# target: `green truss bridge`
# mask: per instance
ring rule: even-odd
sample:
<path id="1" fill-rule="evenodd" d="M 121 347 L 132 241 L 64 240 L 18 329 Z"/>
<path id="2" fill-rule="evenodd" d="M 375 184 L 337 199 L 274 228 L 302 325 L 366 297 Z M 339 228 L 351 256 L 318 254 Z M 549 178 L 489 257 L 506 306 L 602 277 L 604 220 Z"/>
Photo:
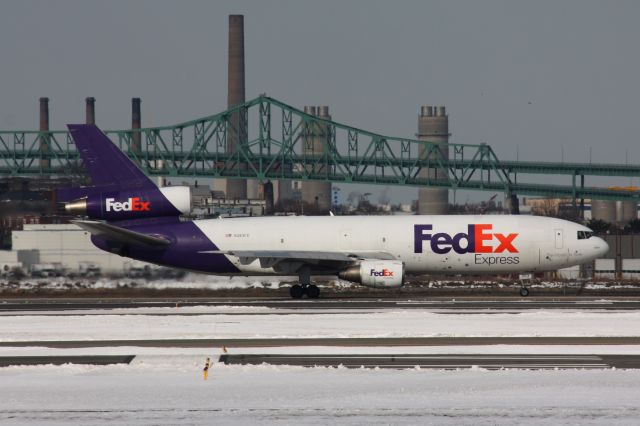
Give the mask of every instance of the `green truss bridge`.
<path id="1" fill-rule="evenodd" d="M 410 186 L 489 191 L 520 195 L 619 200 L 639 200 L 640 191 L 623 189 L 584 186 L 584 176 L 640 177 L 640 165 L 560 163 L 552 162 L 501 161 L 489 145 L 448 144 L 446 150 L 439 144 L 411 139 L 384 136 L 310 115 L 277 100 L 263 95 L 232 109 L 208 117 L 164 127 L 106 131 L 110 138 L 149 174 L 173 177 L 246 178 L 262 181 L 285 179 Z M 71 172 L 83 173 L 74 143 L 67 131 L 0 131 L 0 176 L 49 175 L 67 175 Z M 571 177 L 571 185 L 556 185 L 518 182 L 518 174 L 535 175 L 563 175 Z M 317 140 L 322 140 L 322 150 L 317 149 Z M 426 173 L 430 169 L 436 169 L 439 173 Z"/>

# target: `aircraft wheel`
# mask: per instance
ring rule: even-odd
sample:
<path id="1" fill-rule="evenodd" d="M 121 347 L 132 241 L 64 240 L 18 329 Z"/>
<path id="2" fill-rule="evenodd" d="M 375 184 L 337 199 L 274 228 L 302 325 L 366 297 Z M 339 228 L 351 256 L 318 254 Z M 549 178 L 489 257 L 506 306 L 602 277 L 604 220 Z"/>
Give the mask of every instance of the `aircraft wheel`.
<path id="1" fill-rule="evenodd" d="M 523 286 L 520 290 L 520 295 L 523 297 L 527 297 L 529 295 L 529 291 L 528 288 L 524 287 Z"/>
<path id="2" fill-rule="evenodd" d="M 290 288 L 290 293 L 291 297 L 295 299 L 299 299 L 303 297 L 305 291 L 304 290 L 302 286 L 298 284 L 296 284 L 291 287 Z"/>
<path id="3" fill-rule="evenodd" d="M 320 293 L 320 289 L 315 285 L 311 284 L 306 288 L 308 298 L 313 299 L 318 298 Z"/>

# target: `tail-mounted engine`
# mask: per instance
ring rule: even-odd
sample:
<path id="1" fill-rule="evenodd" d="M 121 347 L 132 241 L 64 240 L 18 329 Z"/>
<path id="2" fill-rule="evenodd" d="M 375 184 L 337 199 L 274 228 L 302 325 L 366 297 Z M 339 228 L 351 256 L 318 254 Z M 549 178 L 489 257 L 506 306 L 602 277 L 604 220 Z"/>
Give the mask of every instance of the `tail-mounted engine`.
<path id="1" fill-rule="evenodd" d="M 339 278 L 349 281 L 355 282 L 367 287 L 376 288 L 397 288 L 402 286 L 404 281 L 404 264 L 400 261 L 378 260 L 363 260 L 358 264 L 344 270 L 339 273 Z"/>
<path id="2" fill-rule="evenodd" d="M 86 197 L 75 200 L 65 204 L 65 211 L 70 214 L 111 221 L 136 219 L 167 216 L 178 216 L 189 213 L 191 209 L 191 196 L 189 187 L 165 187 L 157 189 L 127 190 L 115 191 L 91 191 Z"/>

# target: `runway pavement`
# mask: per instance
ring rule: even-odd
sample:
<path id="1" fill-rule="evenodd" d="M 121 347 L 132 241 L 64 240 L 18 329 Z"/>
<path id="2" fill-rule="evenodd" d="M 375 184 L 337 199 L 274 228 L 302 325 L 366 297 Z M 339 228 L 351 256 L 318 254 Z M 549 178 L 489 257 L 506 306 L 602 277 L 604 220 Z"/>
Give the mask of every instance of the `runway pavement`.
<path id="1" fill-rule="evenodd" d="M 52 365 L 75 364 L 104 365 L 121 364 L 128 364 L 136 357 L 132 355 L 71 355 L 69 356 L 0 356 L 0 367 L 23 365 Z"/>
<path id="2" fill-rule="evenodd" d="M 71 312 L 75 310 L 97 310 L 131 308 L 149 308 L 197 306 L 242 306 L 305 311 L 311 309 L 315 311 L 343 309 L 354 311 L 393 309 L 421 309 L 455 311 L 462 313 L 481 310 L 494 311 L 516 311 L 536 309 L 605 310 L 640 310 L 640 298 L 583 298 L 567 297 L 541 298 L 475 298 L 453 299 L 449 298 L 427 299 L 423 298 L 417 299 L 399 298 L 387 299 L 359 298 L 347 298 L 308 300 L 292 300 L 288 298 L 135 298 L 128 299 L 118 298 L 95 299 L 79 298 L 59 299 L 61 298 L 45 299 L 34 298 L 28 299 L 16 299 L 10 298 L 0 299 L 0 312 L 17 312 L 60 311 Z"/>
<path id="3" fill-rule="evenodd" d="M 378 368 L 407 369 L 411 368 L 448 369 L 480 368 L 492 370 L 503 369 L 604 369 L 608 368 L 625 369 L 640 369 L 640 355 L 592 355 L 558 354 L 549 355 L 533 354 L 494 354 L 488 355 L 474 354 L 354 354 L 224 354 L 219 357 L 219 362 L 225 364 L 257 365 L 262 364 L 313 367 Z M 71 356 L 0 356 L 0 367 L 27 365 L 53 365 L 74 364 L 97 365 L 129 364 L 137 357 L 133 355 L 75 355 Z"/>
<path id="4" fill-rule="evenodd" d="M 242 354 L 234 355 L 226 354 L 220 356 L 219 361 L 226 364 L 255 364 L 288 365 L 311 367 L 315 366 L 357 368 L 384 368 L 403 369 L 412 368 L 445 369 L 480 368 L 493 370 L 504 369 L 599 369 L 605 368 L 632 369 L 640 368 L 640 355 L 534 355 L 528 354 L 486 355 L 434 354 L 368 355 L 351 355 L 347 354 L 333 355 L 318 355 L 310 354 L 298 355 L 276 354 Z"/>

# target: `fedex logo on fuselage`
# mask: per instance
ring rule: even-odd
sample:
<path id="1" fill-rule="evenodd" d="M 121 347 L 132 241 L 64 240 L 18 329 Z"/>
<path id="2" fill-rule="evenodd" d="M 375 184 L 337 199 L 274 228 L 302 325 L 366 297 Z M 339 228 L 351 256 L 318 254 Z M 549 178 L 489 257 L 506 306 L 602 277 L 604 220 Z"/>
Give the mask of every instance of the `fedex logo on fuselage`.
<path id="1" fill-rule="evenodd" d="M 467 233 L 462 232 L 452 235 L 443 232 L 433 234 L 430 232 L 434 227 L 429 224 L 416 224 L 414 227 L 414 253 L 422 253 L 424 241 L 429 241 L 429 245 L 432 251 L 437 254 L 444 254 L 448 253 L 452 250 L 458 254 L 473 253 L 519 253 L 513 243 L 518 233 L 503 234 L 499 233 L 492 233 L 492 224 L 469 224 Z M 499 243 L 496 247 L 488 244 L 495 240 Z"/>
<path id="2" fill-rule="evenodd" d="M 128 212 L 133 211 L 138 212 L 147 211 L 151 211 L 149 201 L 143 201 L 138 197 L 130 197 L 127 201 L 123 202 L 115 201 L 115 198 L 106 198 L 106 211 L 108 212 L 112 211 L 117 212 Z"/>
<path id="3" fill-rule="evenodd" d="M 376 271 L 375 269 L 370 269 L 370 276 L 390 277 L 395 275 L 394 274 L 393 271 L 388 270 L 388 269 L 385 268 L 380 271 Z"/>

